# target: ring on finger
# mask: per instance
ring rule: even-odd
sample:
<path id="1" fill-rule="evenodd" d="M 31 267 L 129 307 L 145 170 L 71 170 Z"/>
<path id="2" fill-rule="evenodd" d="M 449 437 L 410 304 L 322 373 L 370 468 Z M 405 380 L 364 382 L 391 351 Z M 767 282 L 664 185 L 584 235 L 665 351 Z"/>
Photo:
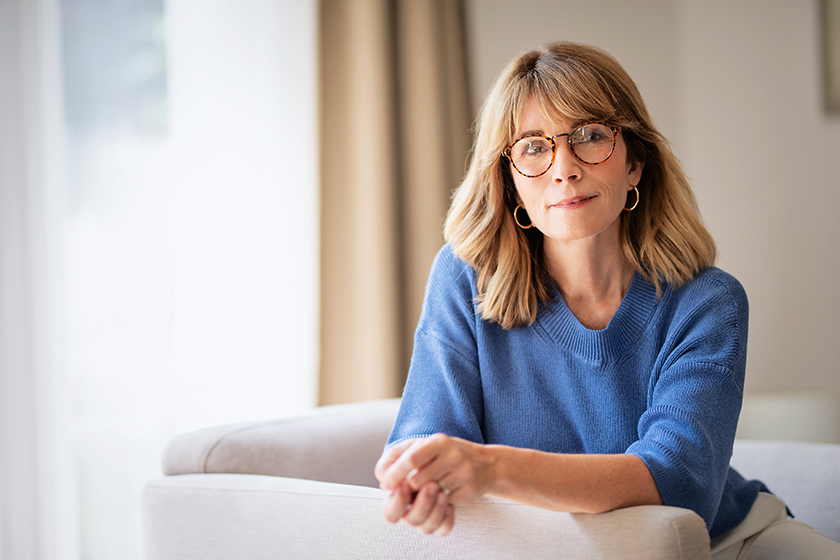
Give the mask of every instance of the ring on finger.
<path id="1" fill-rule="evenodd" d="M 452 491 L 451 489 L 447 487 L 447 486 L 442 479 L 437 481 L 439 482 L 438 483 L 442 492 L 447 496 L 451 495 Z"/>

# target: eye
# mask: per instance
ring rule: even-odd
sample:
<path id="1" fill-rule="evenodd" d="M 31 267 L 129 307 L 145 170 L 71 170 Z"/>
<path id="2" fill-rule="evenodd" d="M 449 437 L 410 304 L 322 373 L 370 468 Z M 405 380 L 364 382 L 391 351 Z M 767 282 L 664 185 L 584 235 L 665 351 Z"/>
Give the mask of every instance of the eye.
<path id="1" fill-rule="evenodd" d="M 573 132 L 572 139 L 572 143 L 576 145 L 583 144 L 595 144 L 603 142 L 612 142 L 613 135 L 611 129 L 605 125 L 597 124 L 589 124 L 578 128 Z"/>
<path id="2" fill-rule="evenodd" d="M 529 158 L 535 158 L 551 154 L 552 150 L 550 142 L 544 138 L 540 137 L 529 137 L 519 140 L 514 146 L 512 152 L 514 159 Z"/>
<path id="3" fill-rule="evenodd" d="M 537 155 L 546 152 L 546 147 L 540 143 L 528 143 L 524 150 L 524 153 L 530 155 Z"/>

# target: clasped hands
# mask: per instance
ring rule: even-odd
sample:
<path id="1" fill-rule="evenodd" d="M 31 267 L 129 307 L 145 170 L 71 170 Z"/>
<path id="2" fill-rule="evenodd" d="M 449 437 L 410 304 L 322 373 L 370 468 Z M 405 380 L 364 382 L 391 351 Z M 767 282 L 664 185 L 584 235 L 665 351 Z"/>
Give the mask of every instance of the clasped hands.
<path id="1" fill-rule="evenodd" d="M 456 505 L 467 505 L 486 494 L 492 486 L 495 474 L 495 462 L 487 446 L 440 434 L 428 437 L 403 441 L 385 450 L 375 467 L 375 474 L 385 495 L 382 512 L 386 520 L 391 523 L 402 522 L 415 527 L 422 533 L 446 535 L 454 525 Z"/>

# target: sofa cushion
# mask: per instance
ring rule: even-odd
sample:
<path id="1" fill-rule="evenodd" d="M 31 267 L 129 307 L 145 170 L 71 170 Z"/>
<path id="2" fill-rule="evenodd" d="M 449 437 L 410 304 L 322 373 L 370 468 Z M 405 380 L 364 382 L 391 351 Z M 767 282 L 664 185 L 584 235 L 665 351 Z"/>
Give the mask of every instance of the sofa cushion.
<path id="1" fill-rule="evenodd" d="M 775 495 L 784 500 L 797 520 L 808 524 L 834 540 L 840 542 L 840 445 L 799 442 L 736 440 L 731 465 L 746 478 L 756 478 L 762 480 Z"/>

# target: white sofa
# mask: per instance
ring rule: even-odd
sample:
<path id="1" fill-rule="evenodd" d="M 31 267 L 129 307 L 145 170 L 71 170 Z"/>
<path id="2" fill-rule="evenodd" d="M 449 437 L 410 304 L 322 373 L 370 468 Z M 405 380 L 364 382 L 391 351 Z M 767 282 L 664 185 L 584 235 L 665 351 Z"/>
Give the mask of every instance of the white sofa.
<path id="1" fill-rule="evenodd" d="M 220 426 L 180 435 L 170 443 L 163 457 L 164 477 L 147 483 L 143 495 L 144 553 L 147 560 L 190 559 L 215 560 L 300 558 L 439 559 L 571 558 L 590 559 L 710 559 L 709 538 L 701 518 L 689 510 L 667 507 L 635 507 L 598 515 L 556 513 L 488 498 L 458 510 L 455 529 L 446 537 L 423 536 L 407 526 L 386 524 L 381 518 L 381 492 L 372 473 L 400 404 L 397 399 L 326 407 L 296 418 Z M 762 479 L 778 495 L 784 498 L 796 517 L 840 542 L 840 445 L 781 442 L 737 441 L 732 463 L 745 477 Z"/>

